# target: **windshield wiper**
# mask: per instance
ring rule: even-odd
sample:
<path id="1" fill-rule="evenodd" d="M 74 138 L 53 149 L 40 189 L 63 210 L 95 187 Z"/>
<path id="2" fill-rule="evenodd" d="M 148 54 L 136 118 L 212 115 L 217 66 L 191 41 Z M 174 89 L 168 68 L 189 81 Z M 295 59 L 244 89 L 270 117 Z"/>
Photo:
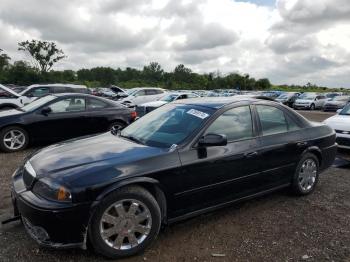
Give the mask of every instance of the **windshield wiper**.
<path id="1" fill-rule="evenodd" d="M 144 144 L 142 141 L 133 136 L 125 136 L 120 134 L 119 136 L 123 138 L 125 138 L 132 141 L 137 143 L 140 144 Z"/>

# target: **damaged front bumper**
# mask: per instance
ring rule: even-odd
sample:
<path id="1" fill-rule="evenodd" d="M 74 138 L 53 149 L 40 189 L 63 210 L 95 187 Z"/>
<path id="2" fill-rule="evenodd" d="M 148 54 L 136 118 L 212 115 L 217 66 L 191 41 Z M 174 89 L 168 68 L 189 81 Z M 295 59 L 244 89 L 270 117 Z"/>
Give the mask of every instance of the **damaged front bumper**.
<path id="1" fill-rule="evenodd" d="M 14 216 L 19 215 L 28 234 L 37 242 L 42 246 L 53 248 L 81 248 L 86 249 L 87 228 L 90 217 L 90 203 L 77 204 L 65 203 L 58 203 L 41 198 L 34 194 L 24 186 L 23 180 L 21 174 L 16 173 L 13 177 L 12 196 L 12 201 L 14 209 Z"/>

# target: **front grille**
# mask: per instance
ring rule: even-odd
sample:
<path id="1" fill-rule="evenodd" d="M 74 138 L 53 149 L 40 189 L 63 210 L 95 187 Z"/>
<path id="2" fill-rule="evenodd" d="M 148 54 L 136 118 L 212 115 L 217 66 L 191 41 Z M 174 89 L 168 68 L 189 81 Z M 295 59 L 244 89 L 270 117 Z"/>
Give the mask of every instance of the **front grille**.
<path id="1" fill-rule="evenodd" d="M 336 128 L 335 132 L 337 133 L 346 134 L 350 134 L 350 131 L 341 130 L 337 130 Z"/>
<path id="2" fill-rule="evenodd" d="M 350 147 L 350 138 L 337 137 L 336 140 L 336 141 L 339 145 L 348 146 Z"/>
<path id="3" fill-rule="evenodd" d="M 22 170 L 22 172 L 23 180 L 25 185 L 27 189 L 31 188 L 32 185 L 34 181 L 35 177 L 30 174 L 24 167 Z"/>

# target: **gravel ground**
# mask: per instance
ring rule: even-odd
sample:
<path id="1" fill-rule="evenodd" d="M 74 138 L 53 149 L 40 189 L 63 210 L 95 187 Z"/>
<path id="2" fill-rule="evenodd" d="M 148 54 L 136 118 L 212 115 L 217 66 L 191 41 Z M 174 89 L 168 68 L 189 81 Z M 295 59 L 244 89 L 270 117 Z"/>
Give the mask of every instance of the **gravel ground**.
<path id="1" fill-rule="evenodd" d="M 350 165 L 337 160 L 337 167 L 332 167 L 322 174 L 315 192 L 308 197 L 295 197 L 284 191 L 277 192 L 267 196 L 204 215 L 164 228 L 157 241 L 143 254 L 122 261 L 346 261 L 350 262 Z M 15 222 L 10 224 L 0 227 L 0 261 L 104 261 L 102 257 L 96 255 L 90 251 L 74 250 L 52 250 L 38 247 L 35 242 L 28 237 L 20 223 Z M 0 203 L 0 219 L 8 218 L 11 214 L 10 194 L 9 190 L 11 175 L 23 158 L 34 149 L 14 154 L 0 153 L 0 188 L 2 196 Z M 300 112 L 314 121 L 322 121 L 332 114 L 319 112 Z"/>

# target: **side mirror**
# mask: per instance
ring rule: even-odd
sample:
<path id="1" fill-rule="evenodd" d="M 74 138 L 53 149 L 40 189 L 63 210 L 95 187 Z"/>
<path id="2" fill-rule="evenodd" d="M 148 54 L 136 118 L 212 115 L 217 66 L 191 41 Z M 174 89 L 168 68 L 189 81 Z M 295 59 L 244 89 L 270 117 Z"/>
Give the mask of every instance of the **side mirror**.
<path id="1" fill-rule="evenodd" d="M 226 135 L 220 134 L 212 134 L 210 133 L 200 138 L 198 144 L 201 147 L 221 146 L 223 146 L 227 145 L 227 139 Z"/>
<path id="2" fill-rule="evenodd" d="M 48 115 L 51 111 L 52 113 L 52 109 L 50 107 L 46 107 L 41 110 L 41 114 L 46 115 Z"/>
<path id="3" fill-rule="evenodd" d="M 343 110 L 341 109 L 339 109 L 335 112 L 338 114 Z"/>

